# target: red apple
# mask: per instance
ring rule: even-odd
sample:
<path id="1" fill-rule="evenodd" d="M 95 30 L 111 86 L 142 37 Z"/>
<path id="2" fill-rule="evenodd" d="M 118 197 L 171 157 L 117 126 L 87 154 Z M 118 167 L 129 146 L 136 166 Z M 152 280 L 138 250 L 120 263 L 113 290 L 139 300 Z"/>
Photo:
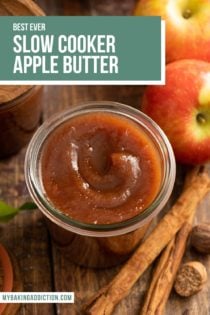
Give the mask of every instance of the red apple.
<path id="1" fill-rule="evenodd" d="M 160 127 L 164 130 L 170 141 L 173 147 L 177 161 L 190 164 L 199 164 L 210 160 L 210 63 L 197 60 L 180 60 L 167 65 L 166 68 L 166 86 L 149 86 L 146 88 L 142 103 L 142 110 L 154 120 L 158 123 Z"/>
<path id="2" fill-rule="evenodd" d="M 135 15 L 152 16 L 161 16 L 166 22 L 166 60 L 169 62 L 181 59 L 201 59 L 210 62 L 210 1 L 208 0 L 139 0 L 136 6 L 134 13 Z"/>

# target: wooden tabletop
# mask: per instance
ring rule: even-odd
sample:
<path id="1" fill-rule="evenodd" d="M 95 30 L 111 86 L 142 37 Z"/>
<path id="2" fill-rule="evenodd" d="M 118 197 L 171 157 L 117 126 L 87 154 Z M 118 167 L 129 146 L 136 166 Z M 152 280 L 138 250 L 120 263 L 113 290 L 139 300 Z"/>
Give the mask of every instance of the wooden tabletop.
<path id="1" fill-rule="evenodd" d="M 75 291 L 75 304 L 28 304 L 22 305 L 17 314 L 22 315 L 75 315 L 81 314 L 81 306 L 84 300 L 94 293 L 114 276 L 120 267 L 101 270 L 82 268 L 70 263 L 67 255 L 63 255 L 52 241 L 39 211 L 23 212 L 9 223 L 4 225 L 0 225 L 0 240 L 9 250 L 19 267 L 24 291 Z M 43 90 L 42 100 L 43 110 L 43 121 L 54 113 L 86 101 L 97 100 L 105 100 L 121 102 L 139 108 L 143 87 L 111 86 L 46 86 Z M 47 15 L 124 15 L 131 14 L 135 0 L 40 0 L 36 2 L 45 10 Z M 25 147 L 20 153 L 9 159 L 0 162 L 0 199 L 16 206 L 30 200 L 24 180 L 24 165 Z M 167 304 L 166 315 L 210 315 L 210 257 L 199 255 L 192 250 L 188 250 L 184 258 L 185 262 L 190 259 L 199 260 L 204 263 L 207 268 L 209 276 L 209 282 L 202 291 L 193 297 L 186 299 L 181 299 L 173 291 Z M 151 267 L 135 285 L 127 298 L 120 303 L 115 310 L 114 315 L 138 315 L 146 292 L 151 274 Z M 196 222 L 204 222 L 210 219 L 210 193 L 198 208 Z M 169 208 L 179 193 L 182 186 L 184 168 L 179 166 L 174 192 L 165 210 Z"/>

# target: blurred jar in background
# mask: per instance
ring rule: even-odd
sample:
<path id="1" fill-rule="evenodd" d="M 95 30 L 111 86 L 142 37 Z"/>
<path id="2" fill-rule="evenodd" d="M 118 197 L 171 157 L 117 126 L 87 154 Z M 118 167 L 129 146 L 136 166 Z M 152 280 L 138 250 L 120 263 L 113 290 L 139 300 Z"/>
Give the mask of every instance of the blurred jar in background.
<path id="1" fill-rule="evenodd" d="M 16 153 L 29 141 L 33 133 L 36 129 L 38 127 L 41 115 L 41 100 L 40 96 L 41 88 L 40 86 L 8 86 L 0 86 L 0 158 L 4 158 Z M 41 8 L 36 3 L 31 0 L 0 0 L 0 16 L 41 16 L 45 15 Z"/>
<path id="2" fill-rule="evenodd" d="M 41 86 L 0 86 L 0 158 L 5 158 L 9 156 L 18 152 L 21 148 L 27 144 L 36 129 L 39 125 L 40 120 L 41 116 Z"/>

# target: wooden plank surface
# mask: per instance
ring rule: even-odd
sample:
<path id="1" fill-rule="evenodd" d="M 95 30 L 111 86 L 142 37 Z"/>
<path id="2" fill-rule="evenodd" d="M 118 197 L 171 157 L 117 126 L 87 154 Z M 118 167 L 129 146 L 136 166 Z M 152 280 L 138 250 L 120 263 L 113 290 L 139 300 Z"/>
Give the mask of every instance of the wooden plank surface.
<path id="1" fill-rule="evenodd" d="M 0 241 L 4 243 L 19 263 L 24 291 L 74 291 L 76 295 L 75 304 L 71 305 L 33 304 L 23 305 L 17 315 L 70 315 L 81 314 L 81 306 L 83 301 L 111 279 L 121 266 L 104 270 L 96 270 L 79 267 L 70 263 L 68 256 L 63 254 L 52 242 L 39 211 L 22 213 L 8 224 L 0 226 Z M 98 100 L 118 101 L 138 108 L 143 90 L 142 87 L 123 86 L 119 87 L 109 86 L 50 86 L 43 89 L 42 103 L 43 107 L 43 120 L 47 119 L 54 113 L 87 101 Z M 38 0 L 37 2 L 45 11 L 49 15 L 126 15 L 132 12 L 134 0 L 50 0 Z M 0 198 L 16 206 L 21 204 L 29 199 L 24 180 L 23 163 L 24 165 L 25 148 L 19 154 L 7 160 L 0 161 Z M 173 292 L 167 305 L 166 315 L 206 315 L 210 314 L 210 280 L 203 291 L 190 299 L 181 299 Z M 130 295 L 119 304 L 113 315 L 138 315 L 151 274 L 151 267 L 141 278 L 131 291 Z M 210 220 L 210 195 L 208 195 L 197 210 L 197 222 Z M 186 253 L 185 260 L 194 259 L 202 261 L 207 267 L 210 279 L 210 257 L 202 256 L 191 250 Z M 173 195 L 166 208 L 167 209 L 178 194 L 182 185 L 183 168 L 179 168 L 176 184 L 176 188 Z"/>

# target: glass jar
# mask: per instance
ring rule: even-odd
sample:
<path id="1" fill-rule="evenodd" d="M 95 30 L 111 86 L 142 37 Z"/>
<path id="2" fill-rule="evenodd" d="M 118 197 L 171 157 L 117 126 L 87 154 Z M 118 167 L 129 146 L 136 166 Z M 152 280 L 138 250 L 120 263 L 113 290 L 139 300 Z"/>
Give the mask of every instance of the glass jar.
<path id="1" fill-rule="evenodd" d="M 41 115 L 41 99 L 40 86 L 33 86 L 28 90 L 24 93 L 14 98 L 7 102 L 0 104 L 0 158 L 5 158 L 11 155 L 16 153 L 24 146 L 28 143 L 34 132 L 37 128 L 39 124 Z"/>
<path id="2" fill-rule="evenodd" d="M 103 268 L 112 266 L 120 263 L 124 261 L 130 256 L 144 236 L 152 220 L 160 211 L 166 203 L 172 191 L 175 178 L 175 161 L 173 151 L 167 138 L 159 126 L 143 113 L 129 106 L 117 103 L 109 102 L 93 102 L 73 108 L 65 112 L 56 115 L 45 122 L 38 130 L 35 134 L 30 143 L 27 151 L 25 163 L 25 172 L 27 187 L 32 198 L 44 215 L 46 219 L 49 230 L 54 240 L 61 246 L 63 251 L 71 261 L 83 266 Z M 66 215 L 54 207 L 47 197 L 43 187 L 41 168 L 41 154 L 43 149 L 47 142 L 48 136 L 52 134 L 56 128 L 76 116 L 94 112 L 101 113 L 110 113 L 121 116 L 138 125 L 147 135 L 156 147 L 161 163 L 161 182 L 159 190 L 155 198 L 149 206 L 142 212 L 127 220 L 121 222 L 108 224 L 92 224 L 78 221 Z"/>

